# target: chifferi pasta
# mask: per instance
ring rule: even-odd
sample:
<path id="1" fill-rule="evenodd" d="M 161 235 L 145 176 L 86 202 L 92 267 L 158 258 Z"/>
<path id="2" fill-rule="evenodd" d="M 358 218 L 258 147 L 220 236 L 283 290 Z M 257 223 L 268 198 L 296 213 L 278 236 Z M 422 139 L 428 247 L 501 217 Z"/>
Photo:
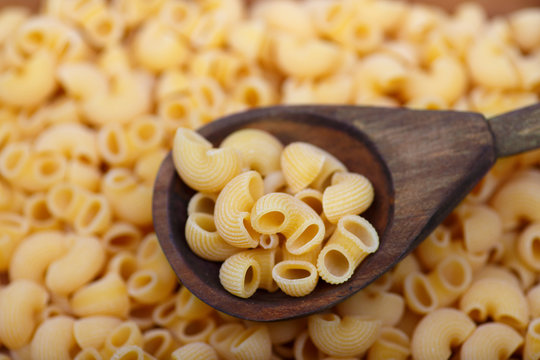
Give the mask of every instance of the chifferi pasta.
<path id="1" fill-rule="evenodd" d="M 371 174 L 351 174 L 339 159 L 316 146 L 283 137 L 283 145 L 274 135 L 246 128 L 213 145 L 195 131 L 216 118 L 251 108 L 281 104 L 343 104 L 474 111 L 489 117 L 540 101 L 540 7 L 528 7 L 494 18 L 476 3 L 454 4 L 454 11 L 398 0 L 42 0 L 38 12 L 0 2 L 0 360 L 67 359 L 85 360 L 216 359 L 222 360 L 335 359 L 540 359 L 540 150 L 499 160 L 453 213 L 387 274 L 333 308 L 307 317 L 273 323 L 245 322 L 211 308 L 179 284 L 160 247 L 152 227 L 152 191 L 159 166 L 172 147 L 174 163 L 185 183 L 197 191 L 189 203 L 186 239 L 192 251 L 206 260 L 222 262 L 223 285 L 238 296 L 282 290 L 291 296 L 304 296 L 316 287 L 346 281 L 364 257 L 377 250 L 379 238 L 362 214 L 377 195 L 368 180 Z"/>

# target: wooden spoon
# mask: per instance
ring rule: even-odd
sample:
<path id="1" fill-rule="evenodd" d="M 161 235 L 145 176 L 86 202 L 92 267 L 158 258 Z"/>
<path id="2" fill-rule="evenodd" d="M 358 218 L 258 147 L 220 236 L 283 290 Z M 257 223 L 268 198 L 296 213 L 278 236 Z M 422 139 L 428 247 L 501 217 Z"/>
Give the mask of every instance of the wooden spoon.
<path id="1" fill-rule="evenodd" d="M 171 154 L 164 160 L 155 183 L 153 203 L 154 227 L 164 252 L 181 282 L 196 296 L 211 306 L 225 313 L 245 319 L 261 321 L 281 320 L 306 315 L 329 308 L 368 285 L 391 268 L 419 244 L 450 213 L 492 166 L 497 158 L 540 147 L 540 103 L 529 107 L 486 120 L 482 115 L 475 113 L 448 111 L 434 111 L 348 106 L 280 106 L 253 110 L 226 117 L 205 126 L 198 131 L 216 146 L 229 134 L 241 128 L 255 128 L 270 132 L 286 144 L 295 141 L 309 142 L 330 152 L 342 161 L 351 171 L 363 174 L 371 180 L 375 189 L 375 201 L 364 215 L 374 225 L 380 236 L 380 248 L 363 261 L 349 281 L 339 285 L 330 285 L 320 280 L 315 290 L 307 296 L 298 298 L 290 297 L 279 291 L 271 293 L 259 289 L 250 299 L 239 298 L 227 292 L 220 283 L 218 278 L 220 263 L 207 261 L 194 254 L 188 247 L 184 237 L 184 229 L 187 217 L 187 203 L 194 192 L 184 184 L 176 173 Z"/>

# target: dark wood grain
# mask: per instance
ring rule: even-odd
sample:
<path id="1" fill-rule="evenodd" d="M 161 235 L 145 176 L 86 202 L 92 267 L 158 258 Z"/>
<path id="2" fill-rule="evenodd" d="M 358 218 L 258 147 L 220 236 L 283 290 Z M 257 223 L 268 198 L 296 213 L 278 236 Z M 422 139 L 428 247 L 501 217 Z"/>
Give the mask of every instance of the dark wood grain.
<path id="1" fill-rule="evenodd" d="M 342 160 L 350 169 L 367 175 L 375 185 L 376 201 L 365 216 L 373 222 L 381 237 L 379 250 L 365 259 L 348 282 L 340 285 L 328 285 L 321 280 L 313 293 L 303 298 L 292 298 L 280 292 L 270 294 L 261 289 L 250 299 L 241 299 L 226 292 L 218 282 L 219 263 L 202 260 L 190 251 L 184 240 L 184 228 L 186 217 L 186 204 L 193 192 L 184 185 L 176 174 L 170 156 L 164 162 L 159 172 L 154 191 L 154 226 L 165 253 L 182 282 L 197 296 L 210 305 L 226 313 L 251 320 L 268 321 L 302 316 L 331 307 L 367 285 L 388 270 L 409 252 L 434 229 L 465 196 L 488 170 L 495 160 L 492 135 L 484 118 L 480 114 L 443 111 L 415 111 L 411 110 L 345 106 L 299 106 L 264 108 L 238 114 L 216 121 L 202 128 L 200 132 L 216 145 L 227 135 L 240 128 L 251 127 L 270 131 L 286 144 L 292 141 L 306 141 L 322 147 Z"/>

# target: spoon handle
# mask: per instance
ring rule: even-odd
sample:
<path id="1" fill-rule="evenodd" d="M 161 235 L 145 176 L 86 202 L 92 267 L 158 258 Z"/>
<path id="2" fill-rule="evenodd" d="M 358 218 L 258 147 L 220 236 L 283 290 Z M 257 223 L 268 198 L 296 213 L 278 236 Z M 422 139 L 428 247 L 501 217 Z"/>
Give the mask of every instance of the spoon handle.
<path id="1" fill-rule="evenodd" d="M 512 155 L 534 149 L 540 148 L 540 103 L 534 105 L 500 115 L 489 119 L 488 123 L 494 138 L 496 155 L 498 157 L 503 157 Z"/>

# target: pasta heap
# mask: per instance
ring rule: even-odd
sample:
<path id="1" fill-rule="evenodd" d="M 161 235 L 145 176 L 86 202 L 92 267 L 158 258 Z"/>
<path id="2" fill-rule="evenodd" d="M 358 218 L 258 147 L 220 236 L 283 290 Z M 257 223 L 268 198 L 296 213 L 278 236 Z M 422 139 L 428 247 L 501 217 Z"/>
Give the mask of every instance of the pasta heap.
<path id="1" fill-rule="evenodd" d="M 479 111 L 487 117 L 540 101 L 540 8 L 528 8 L 490 19 L 478 4 L 461 4 L 452 14 L 434 7 L 391 0 L 285 0 L 255 1 L 249 6 L 240 0 L 45 0 L 39 13 L 4 6 L 0 11 L 0 360 L 255 359 L 448 359 L 540 359 L 540 155 L 538 151 L 500 160 L 455 211 L 412 253 L 374 283 L 328 311 L 298 319 L 269 323 L 245 322 L 209 308 L 179 283 L 162 253 L 152 227 L 151 206 L 152 188 L 157 169 L 172 145 L 177 127 L 195 129 L 211 120 L 247 108 L 277 104 L 333 103 Z M 205 192 L 189 205 L 194 228 L 211 229 L 216 196 Z M 273 192 L 283 186 L 283 178 L 272 171 L 276 164 L 258 164 L 255 155 L 249 166 L 264 176 L 263 193 Z M 321 202 L 320 194 L 310 189 L 299 191 L 294 197 L 309 204 Z M 270 250 L 281 238 L 270 235 L 258 240 Z M 233 254 L 226 246 L 212 249 L 214 259 Z M 300 255 L 284 252 L 282 260 L 295 261 Z M 235 159 L 225 150 L 220 155 L 232 165 Z M 258 254 L 272 261 L 271 250 Z"/>
<path id="2" fill-rule="evenodd" d="M 272 292 L 279 288 L 288 295 L 298 297 L 307 295 L 315 289 L 319 276 L 328 283 L 339 284 L 348 280 L 363 259 L 378 248 L 379 238 L 375 228 L 360 215 L 373 203 L 374 189 L 369 180 L 362 175 L 348 172 L 344 164 L 327 152 L 309 143 L 293 142 L 284 148 L 278 139 L 266 132 L 254 129 L 238 130 L 226 137 L 218 149 L 194 131 L 180 127 L 175 134 L 172 153 L 176 171 L 185 183 L 197 191 L 188 204 L 188 217 L 185 230 L 186 242 L 197 255 L 207 260 L 224 261 L 220 269 L 220 282 L 227 291 L 239 297 L 248 298 L 259 288 Z"/>

